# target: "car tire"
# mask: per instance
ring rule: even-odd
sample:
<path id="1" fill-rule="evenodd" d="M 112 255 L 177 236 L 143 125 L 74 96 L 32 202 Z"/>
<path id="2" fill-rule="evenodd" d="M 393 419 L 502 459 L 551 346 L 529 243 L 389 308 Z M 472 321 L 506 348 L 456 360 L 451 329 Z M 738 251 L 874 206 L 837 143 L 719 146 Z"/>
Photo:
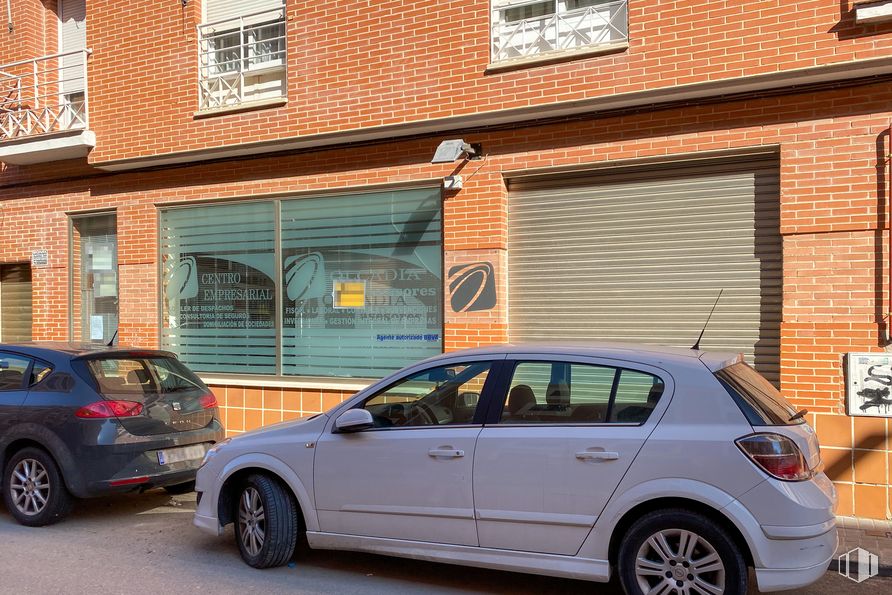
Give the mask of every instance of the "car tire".
<path id="1" fill-rule="evenodd" d="M 195 491 L 195 480 L 186 482 L 172 485 L 164 486 L 162 487 L 168 494 L 175 495 L 180 495 L 189 493 Z"/>
<path id="2" fill-rule="evenodd" d="M 6 506 L 11 515 L 21 524 L 34 527 L 52 524 L 64 518 L 70 511 L 72 500 L 56 463 L 48 453 L 40 448 L 28 447 L 19 451 L 12 456 L 5 466 L 3 480 L 3 493 Z"/>
<path id="3" fill-rule="evenodd" d="M 651 512 L 638 519 L 625 534 L 618 552 L 618 573 L 624 591 L 630 595 L 640 595 L 657 589 L 657 592 L 698 592 L 687 587 L 704 583 L 713 589 L 701 588 L 701 592 L 721 592 L 727 595 L 743 595 L 747 592 L 748 568 L 740 548 L 729 534 L 715 522 L 699 514 L 683 509 L 671 509 Z M 662 584 L 666 590 L 658 590 Z"/>
<path id="4" fill-rule="evenodd" d="M 235 537 L 243 560 L 249 565 L 255 568 L 267 568 L 280 566 L 288 562 L 294 553 L 298 535 L 299 525 L 297 505 L 291 492 L 278 481 L 266 475 L 255 474 L 248 477 L 239 488 L 234 508 Z"/>

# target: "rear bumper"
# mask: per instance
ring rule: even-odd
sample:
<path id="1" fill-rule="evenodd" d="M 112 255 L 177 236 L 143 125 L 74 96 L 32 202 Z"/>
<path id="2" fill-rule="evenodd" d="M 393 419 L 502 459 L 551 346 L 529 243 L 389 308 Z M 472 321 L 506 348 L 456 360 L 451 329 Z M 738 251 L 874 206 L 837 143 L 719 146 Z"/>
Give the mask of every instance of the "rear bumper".
<path id="1" fill-rule="evenodd" d="M 796 589 L 808 586 L 818 581 L 826 572 L 833 557 L 827 561 L 808 568 L 792 569 L 772 569 L 758 568 L 754 569 L 759 592 L 769 592 Z"/>
<path id="2" fill-rule="evenodd" d="M 208 448 L 224 438 L 224 429 L 217 419 L 203 429 L 152 436 L 136 436 L 127 432 L 119 425 L 102 427 L 91 444 L 81 444 L 74 457 L 77 462 L 73 468 L 64 468 L 63 472 L 70 491 L 76 496 L 83 498 L 132 491 L 138 491 L 193 481 L 201 462 L 200 458 L 161 465 L 158 460 L 157 451 L 171 449 L 198 444 L 206 444 Z M 106 431 L 113 427 L 114 433 Z"/>
<path id="3" fill-rule="evenodd" d="M 754 569 L 759 590 L 765 592 L 801 588 L 812 584 L 820 579 L 827 570 L 834 556 L 838 543 L 836 526 L 822 535 L 803 539 L 767 539 L 765 545 L 772 553 L 770 565 L 758 566 Z M 797 560 L 801 562 L 811 557 L 818 562 L 794 568 L 783 567 L 786 562 Z"/>

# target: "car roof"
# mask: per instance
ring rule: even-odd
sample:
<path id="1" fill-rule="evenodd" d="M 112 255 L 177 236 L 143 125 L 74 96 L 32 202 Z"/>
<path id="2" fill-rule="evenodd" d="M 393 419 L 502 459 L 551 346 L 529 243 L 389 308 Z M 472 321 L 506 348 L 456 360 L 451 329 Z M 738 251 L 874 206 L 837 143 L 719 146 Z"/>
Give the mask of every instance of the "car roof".
<path id="1" fill-rule="evenodd" d="M 586 341 L 582 342 L 514 343 L 497 345 L 450 352 L 430 359 L 432 361 L 445 356 L 488 355 L 550 355 L 561 356 L 574 355 L 634 361 L 641 363 L 683 365 L 691 365 L 698 360 L 712 371 L 717 371 L 733 363 L 743 361 L 742 354 L 733 352 L 707 351 L 657 345 L 630 343 Z"/>
<path id="2" fill-rule="evenodd" d="M 88 356 L 120 354 L 122 356 L 136 352 L 175 357 L 172 353 L 160 350 L 125 346 L 109 346 L 99 343 L 46 341 L 33 341 L 35 342 L 9 343 L 0 344 L 0 350 L 7 350 L 36 357 L 50 357 L 64 355 L 73 358 Z"/>

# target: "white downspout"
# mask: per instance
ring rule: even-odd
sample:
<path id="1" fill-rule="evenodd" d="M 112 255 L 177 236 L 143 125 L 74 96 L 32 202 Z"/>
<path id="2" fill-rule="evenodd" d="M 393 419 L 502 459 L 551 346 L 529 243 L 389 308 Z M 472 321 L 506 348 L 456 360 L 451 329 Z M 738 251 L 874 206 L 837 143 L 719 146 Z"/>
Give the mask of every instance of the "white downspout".
<path id="1" fill-rule="evenodd" d="M 7 0 L 7 5 L 8 25 L 7 23 L 9 33 L 12 33 L 14 29 L 13 21 L 11 11 L 11 0 Z"/>

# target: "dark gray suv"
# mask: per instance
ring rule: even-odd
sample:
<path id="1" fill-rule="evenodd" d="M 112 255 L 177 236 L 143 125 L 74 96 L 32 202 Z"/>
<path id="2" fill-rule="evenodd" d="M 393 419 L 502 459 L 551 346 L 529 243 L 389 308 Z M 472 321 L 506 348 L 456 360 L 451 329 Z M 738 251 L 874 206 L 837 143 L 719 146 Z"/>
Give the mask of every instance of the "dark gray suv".
<path id="1" fill-rule="evenodd" d="M 207 450 L 224 436 L 213 393 L 170 352 L 85 344 L 37 342 L 0 347 L 0 480 L 7 509 L 19 523 L 31 526 L 47 525 L 63 518 L 70 508 L 72 496 L 82 498 L 126 491 L 139 491 L 161 486 L 174 493 L 192 490 L 197 469 Z"/>

